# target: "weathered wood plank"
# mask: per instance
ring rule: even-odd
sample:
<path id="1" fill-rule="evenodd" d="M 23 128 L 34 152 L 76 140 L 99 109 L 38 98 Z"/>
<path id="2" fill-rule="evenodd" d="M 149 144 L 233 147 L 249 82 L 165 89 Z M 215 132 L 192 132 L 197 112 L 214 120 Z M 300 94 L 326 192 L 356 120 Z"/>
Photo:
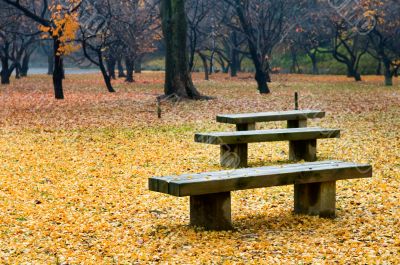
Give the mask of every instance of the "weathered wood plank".
<path id="1" fill-rule="evenodd" d="M 156 178 L 151 178 L 151 181 L 157 180 L 156 191 L 176 196 L 190 196 L 249 189 L 296 184 L 303 184 L 321 182 L 328 182 L 347 179 L 362 178 L 367 178 L 372 176 L 372 167 L 368 165 L 334 161 L 327 161 L 324 163 L 306 163 L 295 166 L 267 167 L 244 169 L 188 175 L 189 174 L 178 177 Z M 155 185 L 149 185 L 150 189 L 155 187 Z"/>
<path id="2" fill-rule="evenodd" d="M 292 128 L 290 129 L 260 130 L 254 131 L 244 131 L 226 132 L 204 133 L 199 133 L 195 134 L 195 142 L 202 143 L 217 145 L 226 144 L 233 144 L 252 143 L 261 142 L 284 141 L 294 141 L 309 140 L 329 138 L 340 138 L 340 129 L 307 128 Z"/>
<path id="3" fill-rule="evenodd" d="M 321 118 L 325 117 L 325 112 L 317 110 L 295 110 L 291 111 L 270 112 L 254 113 L 232 114 L 217 115 L 217 122 L 223 123 L 236 124 L 245 124 L 261 122 L 283 121 L 290 120 L 304 120 L 308 119 Z"/>
<path id="4" fill-rule="evenodd" d="M 183 174 L 178 176 L 170 176 L 156 177 L 152 177 L 151 180 L 159 180 L 163 182 L 180 181 L 186 181 L 189 179 L 193 181 L 202 180 L 200 179 L 210 180 L 224 178 L 228 176 L 232 177 L 237 176 L 253 174 L 257 174 L 265 172 L 279 171 L 283 168 L 288 169 L 292 169 L 296 170 L 307 169 L 310 167 L 318 168 L 317 167 L 333 165 L 336 163 L 340 163 L 343 165 L 346 163 L 349 165 L 353 165 L 354 163 L 344 162 L 337 160 L 328 160 L 324 161 L 320 161 L 307 163 L 302 163 L 281 165 L 264 167 L 254 168 L 248 168 L 225 170 L 212 172 L 194 173 Z M 157 184 L 157 187 L 162 187 Z"/>
<path id="5" fill-rule="evenodd" d="M 337 163 L 353 165 L 353 163 L 344 162 L 337 160 L 329 160 L 325 161 L 321 161 L 306 163 L 302 163 L 281 165 L 264 167 L 254 168 L 248 168 L 225 170 L 212 172 L 194 173 L 183 174 L 178 176 L 173 176 L 153 177 L 149 180 L 162 181 L 162 182 L 181 181 L 186 181 L 189 179 L 193 181 L 202 180 L 200 179 L 210 180 L 224 178 L 228 176 L 232 177 L 237 176 L 262 173 L 266 171 L 269 172 L 282 170 L 282 168 L 289 169 L 307 169 L 310 167 L 318 167 L 330 165 Z M 160 187 L 157 183 L 157 187 Z"/>

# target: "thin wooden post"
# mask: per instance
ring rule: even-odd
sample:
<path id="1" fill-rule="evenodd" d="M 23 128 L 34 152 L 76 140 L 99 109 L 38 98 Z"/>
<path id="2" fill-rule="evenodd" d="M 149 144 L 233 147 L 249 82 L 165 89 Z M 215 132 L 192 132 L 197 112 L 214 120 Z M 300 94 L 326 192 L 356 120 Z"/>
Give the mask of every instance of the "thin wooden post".
<path id="1" fill-rule="evenodd" d="M 295 92 L 295 110 L 299 110 L 299 97 L 298 92 Z"/>
<path id="2" fill-rule="evenodd" d="M 157 115 L 160 120 L 162 117 L 161 101 L 160 98 L 157 98 L 156 104 L 157 110 Z"/>

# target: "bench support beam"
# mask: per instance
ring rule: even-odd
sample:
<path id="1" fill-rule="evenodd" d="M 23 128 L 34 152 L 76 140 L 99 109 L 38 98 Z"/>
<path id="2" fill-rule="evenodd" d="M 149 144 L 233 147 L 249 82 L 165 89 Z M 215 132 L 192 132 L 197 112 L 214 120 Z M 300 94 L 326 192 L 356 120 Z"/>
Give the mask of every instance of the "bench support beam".
<path id="1" fill-rule="evenodd" d="M 312 162 L 317 160 L 316 153 L 316 140 L 311 140 L 313 141 L 290 141 L 289 144 L 289 160 L 294 161 L 298 161 L 303 160 L 307 161 Z M 287 128 L 303 128 L 307 127 L 307 121 L 306 119 L 304 120 L 291 120 L 287 121 Z"/>
<path id="2" fill-rule="evenodd" d="M 256 130 L 256 125 L 255 123 L 252 123 L 248 124 L 236 124 L 236 127 L 237 131 L 245 131 Z"/>
<path id="3" fill-rule="evenodd" d="M 222 167 L 235 168 L 247 167 L 248 163 L 248 144 L 224 144 L 226 145 L 221 145 L 220 150 L 220 162 Z"/>
<path id="4" fill-rule="evenodd" d="M 328 182 L 305 184 L 298 184 L 294 186 L 294 210 L 296 214 L 302 214 L 315 216 L 318 215 L 324 218 L 335 218 L 336 200 L 336 181 L 332 181 Z"/>
<path id="5" fill-rule="evenodd" d="M 229 144 L 231 145 L 225 144 L 227 145 L 221 145 L 220 150 L 220 163 L 222 167 L 235 168 L 240 168 L 248 166 L 248 144 Z M 250 123 L 248 124 L 236 124 L 237 131 L 248 131 L 256 129 L 256 123 Z"/>
<path id="6" fill-rule="evenodd" d="M 297 161 L 304 160 L 308 162 L 313 162 L 317 160 L 316 151 L 317 144 L 317 140 L 313 140 L 291 141 L 290 140 L 289 147 L 289 159 L 292 161 Z"/>
<path id="7" fill-rule="evenodd" d="M 232 229 L 231 216 L 231 196 L 230 192 L 220 193 L 203 195 L 191 196 L 190 199 L 190 225 L 195 226 L 203 227 L 207 230 L 228 230 Z"/>
<path id="8" fill-rule="evenodd" d="M 307 127 L 307 119 L 303 119 L 305 120 L 288 120 L 287 123 L 287 128 L 302 128 Z"/>

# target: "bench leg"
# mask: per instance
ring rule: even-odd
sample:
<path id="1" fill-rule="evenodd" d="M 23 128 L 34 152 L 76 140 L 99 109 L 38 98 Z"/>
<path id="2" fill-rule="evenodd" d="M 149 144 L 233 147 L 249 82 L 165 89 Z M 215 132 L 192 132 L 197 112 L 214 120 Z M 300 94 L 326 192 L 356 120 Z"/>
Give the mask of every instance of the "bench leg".
<path id="1" fill-rule="evenodd" d="M 249 124 L 236 124 L 236 127 L 237 131 L 247 131 L 254 130 L 256 129 L 256 125 L 255 123 L 251 123 Z"/>
<path id="2" fill-rule="evenodd" d="M 230 145 L 221 145 L 220 160 L 221 166 L 231 168 L 236 168 L 247 167 L 248 161 L 248 144 L 232 144 Z"/>
<path id="3" fill-rule="evenodd" d="M 316 155 L 316 140 L 312 140 L 310 141 L 290 141 L 289 144 L 289 160 L 294 161 L 304 160 L 310 162 L 315 161 L 317 160 Z M 290 128 L 302 128 L 307 127 L 307 121 L 306 119 L 304 120 L 289 120 L 287 123 L 287 127 Z"/>
<path id="4" fill-rule="evenodd" d="M 336 180 L 331 182 L 314 183 L 306 184 L 299 184 L 295 185 L 294 190 L 294 209 L 296 214 L 304 214 L 313 216 L 318 215 L 324 218 L 335 218 L 336 200 Z"/>
<path id="5" fill-rule="evenodd" d="M 307 119 L 303 119 L 305 120 L 291 120 L 287 121 L 287 128 L 300 128 L 307 127 Z"/>
<path id="6" fill-rule="evenodd" d="M 231 168 L 239 168 L 248 166 L 248 144 L 235 144 L 237 145 L 231 144 L 233 145 L 221 145 L 221 149 L 220 160 L 221 166 Z M 237 131 L 247 131 L 256 129 L 256 123 L 252 123 L 248 124 L 236 124 Z"/>
<path id="7" fill-rule="evenodd" d="M 295 161 L 304 160 L 310 162 L 316 161 L 317 160 L 316 151 L 317 144 L 317 140 L 313 139 L 315 140 L 294 141 L 290 141 L 289 146 L 289 158 L 291 161 Z"/>
<path id="8" fill-rule="evenodd" d="M 193 196 L 190 197 L 190 225 L 195 226 L 203 227 L 207 230 L 228 230 L 232 229 L 231 216 L 231 196 L 230 192 L 226 192 L 222 193 L 212 194 Z"/>

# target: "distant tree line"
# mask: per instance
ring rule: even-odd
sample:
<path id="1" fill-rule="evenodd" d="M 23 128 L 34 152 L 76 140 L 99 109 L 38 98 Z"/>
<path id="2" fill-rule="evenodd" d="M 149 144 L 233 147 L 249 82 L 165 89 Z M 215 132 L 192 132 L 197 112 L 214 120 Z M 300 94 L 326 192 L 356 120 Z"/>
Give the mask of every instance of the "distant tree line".
<path id="1" fill-rule="evenodd" d="M 140 72 L 142 62 L 145 55 L 154 52 L 161 43 L 166 51 L 166 69 L 165 94 L 195 99 L 205 98 L 193 85 L 190 72 L 194 70 L 196 59 L 200 60 L 206 79 L 215 72 L 217 67 L 234 78 L 241 71 L 243 60 L 251 61 L 255 71 L 255 79 L 260 93 L 270 93 L 268 83 L 272 81 L 271 57 L 283 53 L 290 54 L 291 62 L 290 72 L 299 72 L 298 56 L 307 56 L 312 66 L 312 74 L 319 74 L 319 60 L 322 55 L 329 55 L 347 69 L 347 75 L 357 81 L 361 80 L 360 61 L 367 55 L 375 59 L 387 85 L 393 85 L 393 77 L 398 75 L 400 64 L 400 2 L 396 0 L 226 0 L 219 1 L 204 0 L 49 0 L 0 0 L 0 38 L 1 84 L 10 84 L 10 77 L 14 72 L 17 79 L 27 76 L 32 54 L 37 48 L 46 55 L 49 67 L 48 71 L 53 77 L 54 92 L 57 99 L 63 99 L 64 59 L 67 56 L 80 65 L 89 63 L 98 67 L 102 74 L 108 92 L 115 92 L 112 83 L 112 79 L 123 78 L 128 82 L 134 82 L 134 72 Z"/>
<path id="2" fill-rule="evenodd" d="M 134 82 L 133 71 L 138 71 L 142 57 L 155 49 L 155 43 L 161 39 L 159 21 L 158 2 L 154 1 L 130 0 L 115 1 L 105 0 L 89 0 L 49 1 L 45 0 L 25 1 L 0 0 L 0 54 L 2 65 L 1 84 L 9 84 L 12 71 L 17 70 L 17 78 L 21 77 L 20 73 L 23 65 L 29 65 L 29 56 L 35 49 L 40 48 L 48 55 L 49 71 L 53 76 L 54 91 L 56 99 L 63 99 L 64 57 L 68 56 L 76 62 L 84 64 L 88 61 L 99 68 L 103 76 L 108 92 L 115 92 L 111 80 L 117 78 L 116 71 L 118 69 L 118 77 L 126 78 L 126 82 Z"/>

